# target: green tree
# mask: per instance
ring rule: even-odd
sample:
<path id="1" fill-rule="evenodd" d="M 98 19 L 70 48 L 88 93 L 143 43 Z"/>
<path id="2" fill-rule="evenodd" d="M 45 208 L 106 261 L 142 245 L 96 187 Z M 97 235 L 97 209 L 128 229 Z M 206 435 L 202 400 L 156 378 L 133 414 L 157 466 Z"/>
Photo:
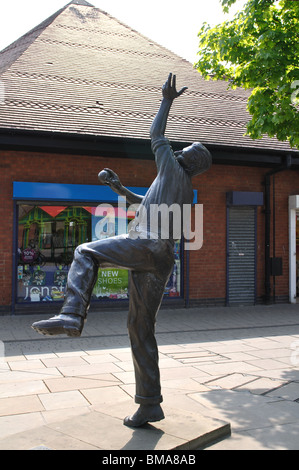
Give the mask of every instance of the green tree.
<path id="1" fill-rule="evenodd" d="M 206 78 L 227 80 L 231 88 L 242 87 L 251 90 L 247 106 L 251 119 L 247 126 L 247 135 L 254 139 L 261 138 L 264 134 L 282 141 L 288 141 L 292 147 L 299 147 L 299 0 L 248 0 L 243 9 L 236 14 L 232 20 L 213 27 L 204 23 L 198 35 L 199 39 L 198 61 L 195 65 L 196 69 Z M 230 6 L 238 0 L 221 0 L 223 10 L 227 12 Z"/>

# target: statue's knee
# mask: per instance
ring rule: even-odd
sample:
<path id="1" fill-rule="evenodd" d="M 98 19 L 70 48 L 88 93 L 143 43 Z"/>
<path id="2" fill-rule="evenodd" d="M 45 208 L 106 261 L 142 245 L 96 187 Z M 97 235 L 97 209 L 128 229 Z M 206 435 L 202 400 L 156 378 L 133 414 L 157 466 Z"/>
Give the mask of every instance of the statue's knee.
<path id="1" fill-rule="evenodd" d="M 74 257 L 78 257 L 79 255 L 79 257 L 85 254 L 86 254 L 86 245 L 88 244 L 82 244 L 78 246 L 77 246 L 74 252 Z"/>
<path id="2" fill-rule="evenodd" d="M 78 246 L 77 246 L 74 252 L 74 256 L 75 258 L 79 255 L 80 257 L 81 253 L 81 245 L 80 245 Z"/>

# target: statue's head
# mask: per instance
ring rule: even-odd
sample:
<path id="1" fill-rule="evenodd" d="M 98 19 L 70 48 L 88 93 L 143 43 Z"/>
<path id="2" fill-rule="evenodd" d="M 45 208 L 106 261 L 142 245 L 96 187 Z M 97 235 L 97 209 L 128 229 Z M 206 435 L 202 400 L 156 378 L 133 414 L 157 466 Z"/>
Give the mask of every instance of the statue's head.
<path id="1" fill-rule="evenodd" d="M 198 142 L 196 142 L 191 145 L 183 149 L 184 150 L 174 152 L 177 161 L 191 177 L 195 176 L 204 172 L 208 170 L 212 163 L 212 158 L 210 153 L 205 146 Z"/>

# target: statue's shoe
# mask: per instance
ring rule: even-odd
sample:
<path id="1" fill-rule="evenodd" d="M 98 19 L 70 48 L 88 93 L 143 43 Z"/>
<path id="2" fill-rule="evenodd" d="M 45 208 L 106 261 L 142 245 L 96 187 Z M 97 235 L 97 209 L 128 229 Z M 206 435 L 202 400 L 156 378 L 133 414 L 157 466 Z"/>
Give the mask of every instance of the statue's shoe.
<path id="1" fill-rule="evenodd" d="M 47 320 L 43 320 L 36 322 L 32 324 L 32 328 L 36 331 L 41 334 L 50 336 L 55 335 L 65 334 L 71 337 L 79 337 L 83 329 L 84 324 L 84 320 L 81 316 L 73 314 L 60 314 Z"/>
<path id="2" fill-rule="evenodd" d="M 163 411 L 160 405 L 140 405 L 137 411 L 131 416 L 127 416 L 124 420 L 124 425 L 131 427 L 139 427 L 147 423 L 152 422 L 156 422 L 161 420 L 165 418 Z"/>

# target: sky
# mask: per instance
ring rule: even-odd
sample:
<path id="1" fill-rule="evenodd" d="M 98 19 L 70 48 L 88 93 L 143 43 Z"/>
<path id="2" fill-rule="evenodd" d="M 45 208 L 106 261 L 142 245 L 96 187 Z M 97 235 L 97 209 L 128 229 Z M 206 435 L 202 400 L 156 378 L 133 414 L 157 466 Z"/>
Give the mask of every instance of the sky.
<path id="1" fill-rule="evenodd" d="M 231 19 L 237 10 L 241 10 L 247 0 L 237 0 L 236 4 L 229 14 L 223 14 L 220 0 L 184 0 L 180 2 L 174 0 L 88 0 L 92 5 L 103 10 L 134 29 L 180 56 L 193 63 L 195 62 L 198 48 L 198 41 L 197 34 L 204 22 L 215 25 Z M 0 51 L 67 4 L 68 0 L 14 0 L 10 1 L 2 1 L 0 7 Z"/>

